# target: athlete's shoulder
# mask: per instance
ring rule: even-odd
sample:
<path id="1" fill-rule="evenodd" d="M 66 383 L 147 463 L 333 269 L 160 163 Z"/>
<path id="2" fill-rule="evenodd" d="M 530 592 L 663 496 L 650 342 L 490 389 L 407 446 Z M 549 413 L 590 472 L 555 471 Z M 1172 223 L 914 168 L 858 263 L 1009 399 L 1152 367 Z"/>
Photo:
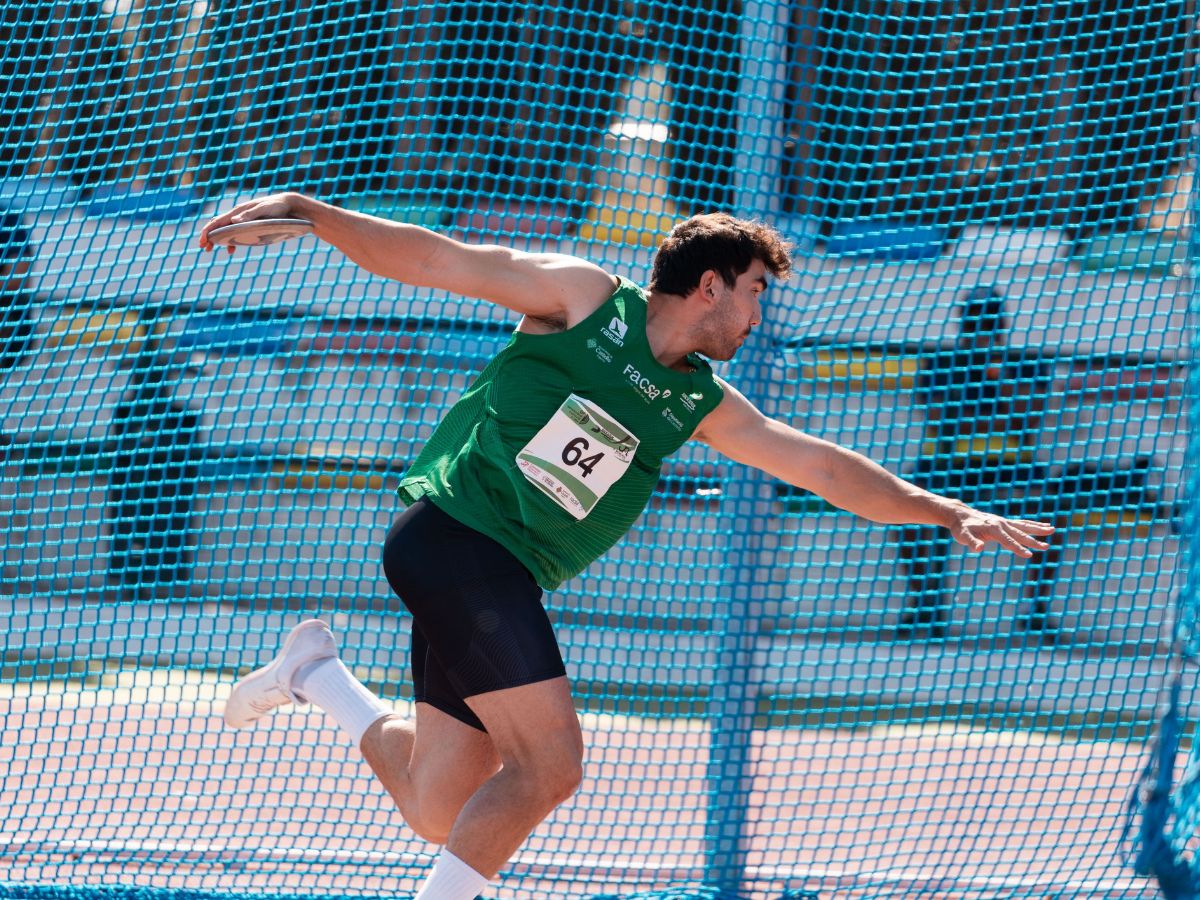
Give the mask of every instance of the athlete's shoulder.
<path id="1" fill-rule="evenodd" d="M 577 257 L 559 254 L 529 254 L 526 261 L 534 275 L 528 289 L 537 293 L 537 301 L 526 304 L 530 308 L 539 308 L 537 314 L 526 310 L 524 319 L 518 330 L 529 333 L 553 333 L 569 330 L 587 319 L 608 302 L 620 289 L 621 280 L 592 263 Z"/>
<path id="2" fill-rule="evenodd" d="M 574 302 L 568 312 L 568 327 L 572 327 L 586 320 L 624 293 L 626 289 L 624 280 L 597 267 L 596 271 L 580 281 Z"/>
<path id="3" fill-rule="evenodd" d="M 537 288 L 543 295 L 543 301 L 558 312 L 567 328 L 584 320 L 605 303 L 620 288 L 621 280 L 599 266 L 583 258 L 562 254 L 538 254 L 530 258 L 536 271 Z"/>

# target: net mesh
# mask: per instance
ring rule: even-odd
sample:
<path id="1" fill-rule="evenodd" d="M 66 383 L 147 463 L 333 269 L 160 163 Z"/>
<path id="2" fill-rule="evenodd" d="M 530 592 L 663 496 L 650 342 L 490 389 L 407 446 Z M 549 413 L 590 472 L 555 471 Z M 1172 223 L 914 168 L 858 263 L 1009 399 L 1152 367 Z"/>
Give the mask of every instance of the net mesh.
<path id="1" fill-rule="evenodd" d="M 220 710 L 233 678 L 271 657 L 281 634 L 305 616 L 327 617 L 355 674 L 405 711 L 409 621 L 390 596 L 377 563 L 401 471 L 514 324 L 504 309 L 372 277 L 312 237 L 230 257 L 197 251 L 199 224 L 243 197 L 285 188 L 466 239 L 577 254 L 641 283 L 657 240 L 682 216 L 721 209 L 768 220 L 797 243 L 798 276 L 771 289 L 763 326 L 723 374 L 773 417 L 853 447 L 930 488 L 1060 526 L 1052 551 L 1033 562 L 959 552 L 937 533 L 870 524 L 691 444 L 666 466 L 655 499 L 624 542 L 547 600 L 574 686 L 588 749 L 583 789 L 535 831 L 487 896 L 1001 897 L 1153 897 L 1168 865 L 1188 885 L 1197 806 L 1191 781 L 1171 795 L 1177 746 L 1193 709 L 1190 640 L 1171 640 L 1196 614 L 1181 575 L 1190 254 L 1186 236 L 1192 173 L 1191 4 L 1167 0 L 885 4 L 709 0 L 234 2 L 0 0 L 0 510 L 4 516 L 0 780 L 0 894 L 15 897 L 393 896 L 416 890 L 437 851 L 410 832 L 332 722 L 299 707 L 246 734 L 224 729 Z M 1172 662 L 1177 677 L 1173 712 L 1145 781 L 1137 867 L 1123 859 L 1125 810 Z"/>

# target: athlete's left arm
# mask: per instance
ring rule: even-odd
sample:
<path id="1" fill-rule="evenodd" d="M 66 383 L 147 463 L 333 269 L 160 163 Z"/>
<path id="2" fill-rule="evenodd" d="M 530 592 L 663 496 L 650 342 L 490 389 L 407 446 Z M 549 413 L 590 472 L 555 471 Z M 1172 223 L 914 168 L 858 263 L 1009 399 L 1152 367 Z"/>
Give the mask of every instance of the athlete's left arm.
<path id="1" fill-rule="evenodd" d="M 838 507 L 877 522 L 893 524 L 931 524 L 947 528 L 956 541 L 973 551 L 981 550 L 992 541 L 1024 558 L 1048 545 L 1038 538 L 1053 533 L 1053 525 L 1019 519 L 1010 519 L 977 510 L 960 501 L 934 494 L 894 475 L 861 454 L 840 445 L 812 436 L 766 416 L 730 385 L 722 382 L 724 397 L 716 409 L 706 416 L 693 436 L 730 459 L 754 467 L 795 486 L 812 491 Z"/>

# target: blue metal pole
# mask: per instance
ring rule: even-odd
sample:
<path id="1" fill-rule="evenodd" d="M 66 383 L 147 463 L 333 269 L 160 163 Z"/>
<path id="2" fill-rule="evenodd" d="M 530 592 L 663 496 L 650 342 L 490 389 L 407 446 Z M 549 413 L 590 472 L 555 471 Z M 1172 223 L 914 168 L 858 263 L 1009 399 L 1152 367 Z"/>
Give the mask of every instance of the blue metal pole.
<path id="1" fill-rule="evenodd" d="M 707 783 L 709 804 L 706 831 L 706 882 L 725 898 L 740 894 L 747 879 L 747 851 L 750 799 L 754 778 L 751 741 L 759 703 L 759 681 L 756 654 L 764 628 L 764 572 L 760 567 L 762 522 L 774 513 L 771 479 L 756 470 L 737 465 L 731 473 L 722 508 L 732 521 L 726 555 L 730 563 L 723 586 L 726 607 L 717 641 L 717 658 L 708 711 L 711 733 Z M 743 61 L 738 96 L 739 140 L 734 191 L 737 214 L 773 220 L 779 211 L 788 33 L 791 4 L 782 0 L 744 3 L 742 27 Z M 767 399 L 775 348 L 764 313 L 764 322 L 742 349 L 733 379 L 740 391 L 761 408 Z"/>
<path id="2" fill-rule="evenodd" d="M 774 513 L 771 479 L 756 470 L 738 465 L 730 475 L 728 495 L 722 501 L 723 511 L 732 522 L 725 554 L 730 563 L 723 586 L 725 605 L 717 642 L 716 663 L 708 710 L 711 732 L 707 779 L 708 809 L 706 832 L 706 882 L 726 898 L 739 895 L 746 880 L 748 828 L 754 774 L 751 741 L 759 705 L 759 668 L 755 657 L 764 629 L 764 574 L 759 564 L 761 557 L 761 523 Z M 763 335 L 746 342 L 737 385 L 756 404 L 763 399 L 773 352 L 771 339 Z"/>

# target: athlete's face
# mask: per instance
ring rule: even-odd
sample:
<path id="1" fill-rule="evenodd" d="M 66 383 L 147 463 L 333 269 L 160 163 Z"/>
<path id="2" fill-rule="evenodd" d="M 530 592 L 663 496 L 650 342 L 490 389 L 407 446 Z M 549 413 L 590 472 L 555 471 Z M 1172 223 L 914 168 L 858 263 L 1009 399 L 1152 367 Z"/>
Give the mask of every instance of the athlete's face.
<path id="1" fill-rule="evenodd" d="M 704 330 L 705 346 L 700 351 L 709 358 L 716 360 L 730 360 L 749 336 L 751 330 L 761 322 L 762 313 L 761 298 L 767 287 L 766 266 L 762 261 L 755 259 L 747 270 L 739 276 L 732 287 L 725 284 L 719 277 L 714 280 L 715 301 Z"/>

